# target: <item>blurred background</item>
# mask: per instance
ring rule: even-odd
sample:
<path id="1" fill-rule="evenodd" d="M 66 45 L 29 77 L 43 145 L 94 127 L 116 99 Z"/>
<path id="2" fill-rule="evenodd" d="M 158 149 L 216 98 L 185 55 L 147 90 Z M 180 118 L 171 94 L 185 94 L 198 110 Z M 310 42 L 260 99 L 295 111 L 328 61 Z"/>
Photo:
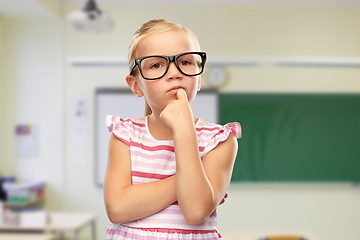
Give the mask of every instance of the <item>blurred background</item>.
<path id="1" fill-rule="evenodd" d="M 110 18 L 114 27 L 103 31 L 82 32 L 76 29 L 69 23 L 69 14 L 82 9 L 87 1 L 79 0 L 0 0 L 0 178 L 14 177 L 19 181 L 28 180 L 45 183 L 44 198 L 35 205 L 49 212 L 79 212 L 96 214 L 96 239 L 104 239 L 108 219 L 104 208 L 102 187 L 96 182 L 95 140 L 95 88 L 126 88 L 125 76 L 128 70 L 126 59 L 131 36 L 141 24 L 151 19 L 166 18 L 187 26 L 197 35 L 203 51 L 208 53 L 209 64 L 204 73 L 203 89 L 215 89 L 223 99 L 232 94 L 250 96 L 274 94 L 289 97 L 279 102 L 285 102 L 293 96 L 317 95 L 352 97 L 345 102 L 353 107 L 348 111 L 356 118 L 349 129 L 351 147 L 352 155 L 346 155 L 347 150 L 341 149 L 331 153 L 332 147 L 327 146 L 329 156 L 344 153 L 347 157 L 338 157 L 338 165 L 333 165 L 332 171 L 345 171 L 343 175 L 327 175 L 327 158 L 319 156 L 320 167 L 310 165 L 308 170 L 321 169 L 319 178 L 315 173 L 304 178 L 279 177 L 275 178 L 248 177 L 233 179 L 229 189 L 229 198 L 218 210 L 218 228 L 226 239 L 241 239 L 234 236 L 240 232 L 305 232 L 321 240 L 360 239 L 360 187 L 356 184 L 359 180 L 360 118 L 360 0 L 328 0 L 296 1 L 272 0 L 196 0 L 192 1 L 162 0 L 96 0 L 98 8 Z M 239 139 L 239 154 L 237 162 L 246 161 L 247 150 Z M 81 239 L 89 239 L 94 231 L 87 225 L 79 234 Z M 251 133 L 246 134 L 246 127 L 242 124 L 244 142 Z M 321 140 L 333 138 L 331 132 L 327 132 Z M 30 134 L 23 136 L 24 128 L 29 130 Z M 240 121 L 227 116 L 225 120 Z M 340 165 L 347 165 L 349 169 L 343 170 Z M 337 109 L 343 109 L 345 105 L 338 105 Z M 333 112 L 337 116 L 341 119 L 341 113 Z M 241 111 L 235 108 L 226 111 Z M 256 151 L 249 156 L 256 157 Z"/>

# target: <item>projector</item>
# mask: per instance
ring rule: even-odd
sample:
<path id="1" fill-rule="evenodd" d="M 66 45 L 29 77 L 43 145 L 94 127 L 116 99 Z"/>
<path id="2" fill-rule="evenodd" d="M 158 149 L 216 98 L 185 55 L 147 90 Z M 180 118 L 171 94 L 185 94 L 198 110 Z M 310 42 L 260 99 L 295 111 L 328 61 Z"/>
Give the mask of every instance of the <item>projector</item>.
<path id="1" fill-rule="evenodd" d="M 95 4 L 94 0 L 89 0 L 81 11 L 76 11 L 69 14 L 68 19 L 72 27 L 76 30 L 82 32 L 104 32 L 113 30 L 114 25 L 111 19 L 104 13 L 99 10 Z"/>

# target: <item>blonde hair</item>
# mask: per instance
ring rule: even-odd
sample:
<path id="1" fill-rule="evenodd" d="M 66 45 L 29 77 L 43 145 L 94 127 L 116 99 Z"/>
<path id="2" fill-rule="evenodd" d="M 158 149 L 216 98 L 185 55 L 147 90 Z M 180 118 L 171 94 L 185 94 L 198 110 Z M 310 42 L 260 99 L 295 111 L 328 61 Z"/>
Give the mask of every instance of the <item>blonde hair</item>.
<path id="1" fill-rule="evenodd" d="M 200 51 L 200 45 L 196 36 L 191 30 L 186 27 L 172 21 L 164 19 L 154 19 L 156 20 L 151 20 L 141 25 L 139 29 L 135 32 L 132 38 L 128 51 L 128 61 L 129 67 L 136 57 L 136 51 L 138 47 L 144 39 L 152 35 L 168 31 L 183 31 L 189 38 L 192 42 L 195 49 L 195 51 Z M 151 115 L 152 111 L 148 103 L 145 98 L 145 110 L 144 115 L 146 116 Z M 134 71 L 134 74 L 138 74 L 138 71 Z"/>

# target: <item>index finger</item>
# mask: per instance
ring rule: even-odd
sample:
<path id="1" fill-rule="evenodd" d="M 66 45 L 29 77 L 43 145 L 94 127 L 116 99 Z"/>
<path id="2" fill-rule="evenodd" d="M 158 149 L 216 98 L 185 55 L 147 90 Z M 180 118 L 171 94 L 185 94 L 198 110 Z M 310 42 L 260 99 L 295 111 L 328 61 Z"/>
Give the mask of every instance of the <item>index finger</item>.
<path id="1" fill-rule="evenodd" d="M 179 88 L 176 94 L 177 99 L 184 99 L 184 97 L 187 101 L 187 95 L 184 89 L 180 88 L 180 90 Z"/>

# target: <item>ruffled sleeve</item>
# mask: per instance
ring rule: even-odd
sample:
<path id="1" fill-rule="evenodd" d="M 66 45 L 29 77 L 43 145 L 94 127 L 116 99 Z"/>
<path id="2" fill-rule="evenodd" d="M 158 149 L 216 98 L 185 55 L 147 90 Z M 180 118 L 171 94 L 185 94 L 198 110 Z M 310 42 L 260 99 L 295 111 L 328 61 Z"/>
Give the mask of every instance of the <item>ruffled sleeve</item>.
<path id="1" fill-rule="evenodd" d="M 199 147 L 201 158 L 202 158 L 209 152 L 215 148 L 219 143 L 224 141 L 228 138 L 230 133 L 231 133 L 237 138 L 241 138 L 242 134 L 241 133 L 241 125 L 237 122 L 234 122 L 223 125 L 223 126 L 219 125 L 215 125 L 215 127 L 212 127 L 202 128 L 203 131 L 199 135 L 204 137 L 201 137 L 199 143 Z"/>
<path id="2" fill-rule="evenodd" d="M 119 117 L 110 115 L 107 115 L 106 118 L 105 124 L 108 128 L 109 132 L 113 132 L 116 137 L 126 145 L 130 148 L 130 135 L 131 137 L 133 127 L 132 126 L 132 122 L 127 119 L 123 119 Z"/>

